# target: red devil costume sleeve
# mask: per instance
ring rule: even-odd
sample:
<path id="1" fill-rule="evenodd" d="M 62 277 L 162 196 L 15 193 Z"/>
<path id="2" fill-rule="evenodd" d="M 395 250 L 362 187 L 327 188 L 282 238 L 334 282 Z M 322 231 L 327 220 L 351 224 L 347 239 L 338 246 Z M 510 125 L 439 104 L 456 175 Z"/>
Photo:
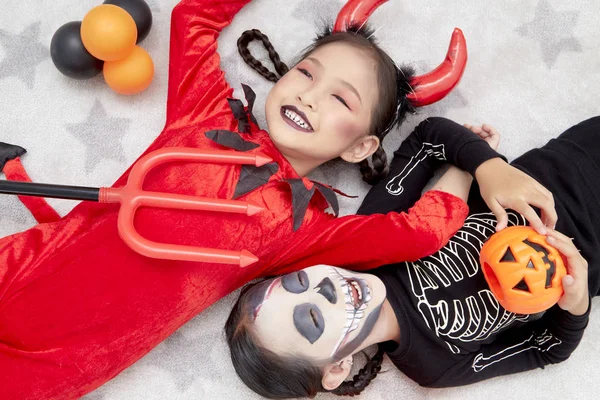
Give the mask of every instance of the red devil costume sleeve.
<path id="1" fill-rule="evenodd" d="M 231 98 L 232 90 L 225 82 L 217 51 L 217 35 L 249 0 L 189 0 L 180 2 L 173 11 L 171 53 L 166 127 L 147 151 L 174 146 L 261 151 L 275 161 L 262 167 L 204 164 L 171 164 L 155 168 L 146 179 L 150 190 L 226 199 L 243 198 L 267 209 L 255 216 L 141 208 L 135 221 L 139 232 L 153 241 L 227 249 L 246 249 L 259 257 L 259 261 L 244 269 L 236 266 L 159 260 L 143 257 L 127 247 L 117 233 L 117 206 L 83 202 L 60 220 L 40 225 L 0 240 L 0 399 L 48 399 L 77 398 L 101 385 L 140 358 L 188 320 L 219 299 L 254 278 L 321 262 L 353 268 L 369 268 L 381 263 L 419 258 L 437 250 L 462 224 L 467 212 L 466 204 L 454 196 L 440 192 L 428 192 L 409 213 L 391 213 L 387 215 L 336 217 L 324 212 L 327 207 L 338 208 L 332 189 L 300 178 L 273 145 L 266 131 L 259 130 L 252 115 L 253 93 L 245 86 L 248 107 Z M 127 171 L 114 185 L 122 186 L 127 178 Z"/>

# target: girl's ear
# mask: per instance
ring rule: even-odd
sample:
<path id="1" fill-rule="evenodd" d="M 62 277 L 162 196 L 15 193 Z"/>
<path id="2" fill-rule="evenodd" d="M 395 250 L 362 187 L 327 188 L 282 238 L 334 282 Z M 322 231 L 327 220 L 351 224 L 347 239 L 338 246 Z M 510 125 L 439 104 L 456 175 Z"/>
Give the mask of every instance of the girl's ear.
<path id="1" fill-rule="evenodd" d="M 352 357 L 351 355 L 336 363 L 329 364 L 324 367 L 323 372 L 322 385 L 324 389 L 329 391 L 333 390 L 341 385 L 350 373 L 352 366 Z"/>
<path id="2" fill-rule="evenodd" d="M 340 157 L 344 160 L 351 163 L 358 163 L 366 159 L 374 153 L 378 149 L 380 145 L 380 141 L 378 137 L 374 135 L 368 135 L 363 137 L 356 143 L 350 148 L 342 153 Z"/>

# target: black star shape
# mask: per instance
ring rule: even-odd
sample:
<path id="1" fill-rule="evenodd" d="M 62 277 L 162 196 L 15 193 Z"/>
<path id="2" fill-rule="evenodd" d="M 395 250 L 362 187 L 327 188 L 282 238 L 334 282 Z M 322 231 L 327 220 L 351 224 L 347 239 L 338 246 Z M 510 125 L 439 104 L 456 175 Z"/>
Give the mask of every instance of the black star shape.
<path id="1" fill-rule="evenodd" d="M 49 50 L 39 42 L 40 30 L 40 22 L 31 25 L 20 33 L 13 35 L 5 31 L 0 29 L 0 43 L 5 53 L 5 57 L 0 63 L 0 79 L 13 76 L 24 82 L 26 86 L 31 90 L 34 86 L 36 69 L 39 64 L 49 57 Z"/>
<path id="2" fill-rule="evenodd" d="M 548 68 L 552 68 L 562 51 L 582 52 L 581 43 L 574 37 L 573 30 L 579 15 L 579 11 L 571 11 L 555 12 L 546 0 L 543 0 L 538 3 L 535 14 L 534 20 L 523 25 L 516 30 L 519 34 L 537 39 L 540 43 L 542 53 L 542 57 Z"/>
<path id="3" fill-rule="evenodd" d="M 67 124 L 67 128 L 77 140 L 81 141 L 86 147 L 86 155 L 85 168 L 87 172 L 90 172 L 105 159 L 111 159 L 124 164 L 123 167 L 127 161 L 122 144 L 121 139 L 128 129 L 132 121 L 127 118 L 111 117 L 107 114 L 105 109 L 101 102 L 96 100 L 87 118 L 82 122 L 71 124 Z"/>

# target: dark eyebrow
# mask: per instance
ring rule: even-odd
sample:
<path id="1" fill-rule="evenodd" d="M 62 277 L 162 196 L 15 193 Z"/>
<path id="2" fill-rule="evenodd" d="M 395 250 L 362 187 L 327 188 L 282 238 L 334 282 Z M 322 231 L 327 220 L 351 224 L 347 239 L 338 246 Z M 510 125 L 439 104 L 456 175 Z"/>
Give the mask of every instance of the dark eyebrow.
<path id="1" fill-rule="evenodd" d="M 353 85 L 346 81 L 338 78 L 337 80 L 344 86 L 347 88 L 357 96 L 361 105 L 362 105 L 362 100 L 360 95 L 356 88 Z M 315 65 L 321 69 L 325 68 L 324 67 L 321 62 L 317 59 L 313 57 L 308 57 L 304 60 L 308 60 L 315 64 Z"/>
<path id="2" fill-rule="evenodd" d="M 304 303 L 295 307 L 293 313 L 293 322 L 298 332 L 312 344 L 318 340 L 324 332 L 325 324 L 324 319 L 320 310 L 316 305 L 309 303 Z M 317 320 L 316 326 L 310 313 L 310 312 L 313 311 Z"/>

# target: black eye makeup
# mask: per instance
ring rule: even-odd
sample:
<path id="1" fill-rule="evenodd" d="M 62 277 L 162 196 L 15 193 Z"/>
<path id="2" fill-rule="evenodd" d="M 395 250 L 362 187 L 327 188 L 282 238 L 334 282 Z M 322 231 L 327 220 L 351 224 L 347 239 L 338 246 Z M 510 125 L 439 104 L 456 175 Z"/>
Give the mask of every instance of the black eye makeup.
<path id="1" fill-rule="evenodd" d="M 293 314 L 293 321 L 296 328 L 300 334 L 304 337 L 312 344 L 313 344 L 320 338 L 323 333 L 325 328 L 325 324 L 323 316 L 320 310 L 316 305 L 309 303 L 305 303 L 295 307 Z"/>
<path id="2" fill-rule="evenodd" d="M 297 294 L 302 293 L 308 290 L 309 286 L 309 282 L 308 275 L 303 270 L 296 272 L 288 274 L 282 277 L 281 280 L 282 287 L 287 291 L 291 293 Z"/>
<path id="3" fill-rule="evenodd" d="M 325 297 L 331 304 L 336 304 L 337 300 L 337 295 L 335 287 L 332 281 L 326 276 L 315 288 L 318 293 Z"/>

